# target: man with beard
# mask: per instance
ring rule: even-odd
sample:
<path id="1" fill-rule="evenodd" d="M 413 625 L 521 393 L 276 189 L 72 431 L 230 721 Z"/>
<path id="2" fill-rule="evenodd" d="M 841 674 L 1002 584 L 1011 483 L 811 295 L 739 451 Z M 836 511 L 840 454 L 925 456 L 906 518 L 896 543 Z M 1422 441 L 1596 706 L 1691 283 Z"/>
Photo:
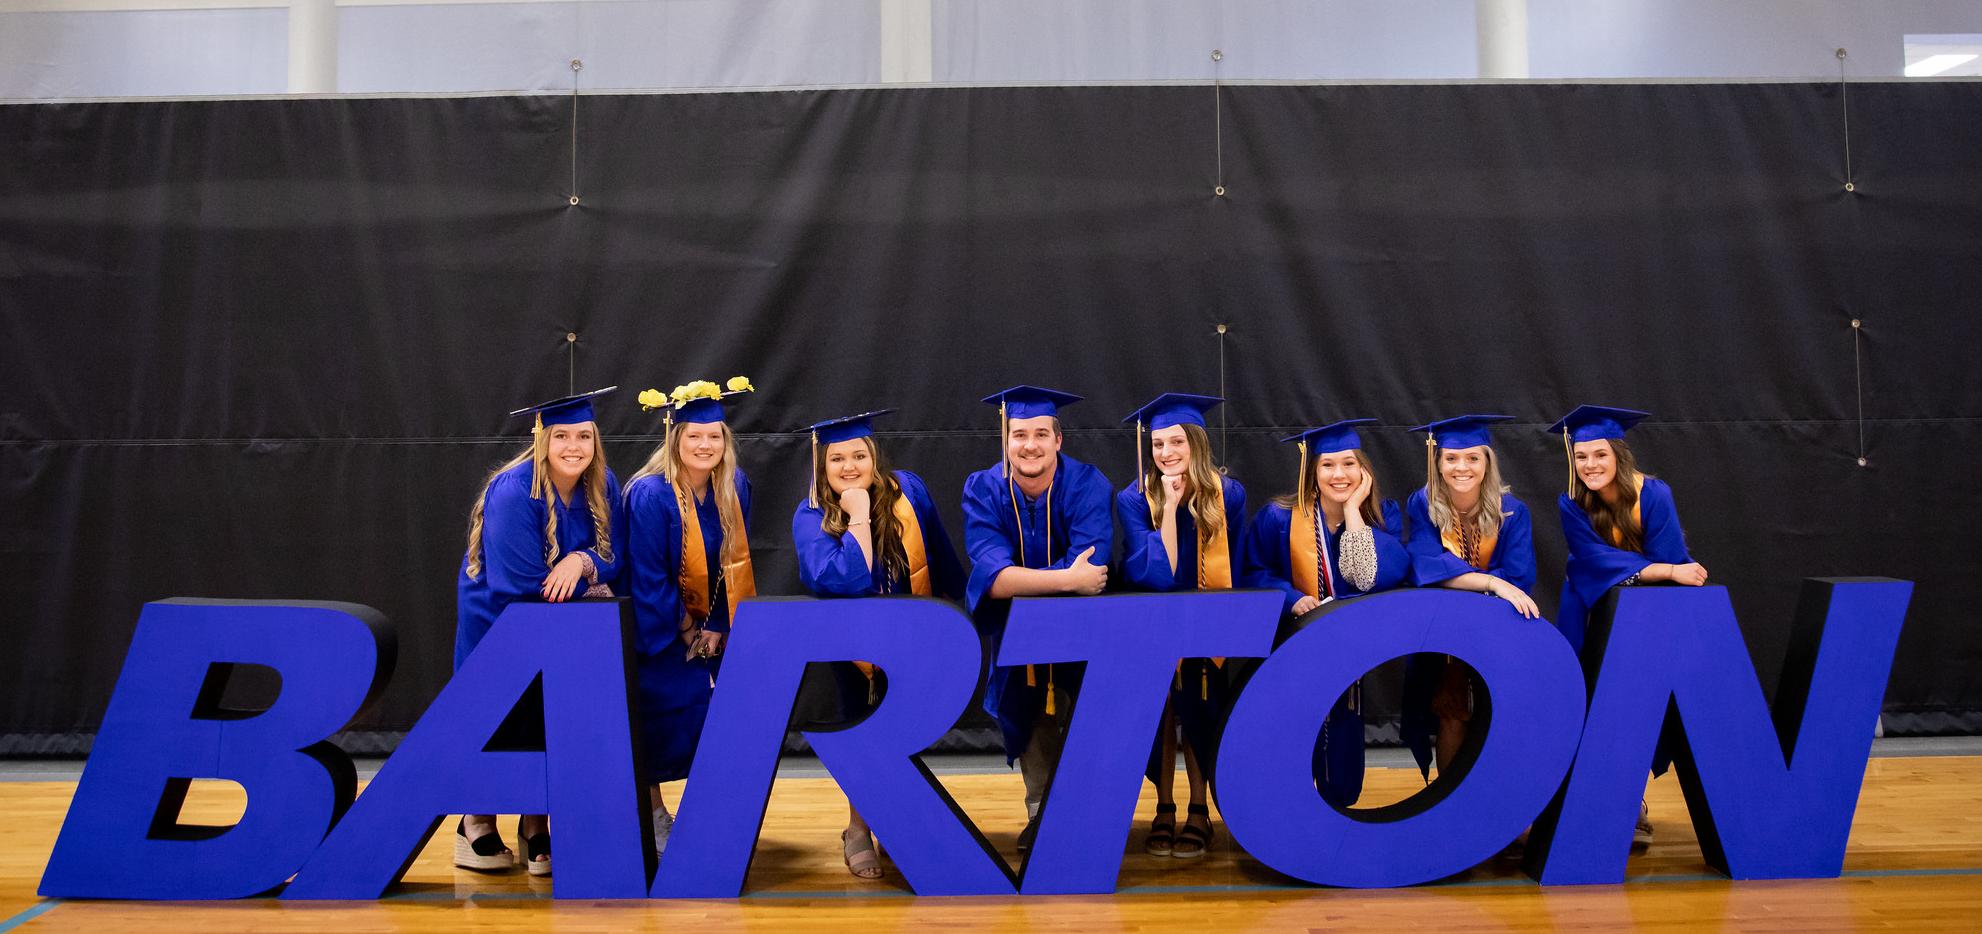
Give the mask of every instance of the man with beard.
<path id="1" fill-rule="evenodd" d="M 973 567 L 966 588 L 966 602 L 996 659 L 1011 597 L 1056 594 L 1099 594 L 1106 586 L 1113 535 L 1112 486 L 1097 468 L 1062 454 L 1058 407 L 1080 401 L 1080 396 L 1022 385 L 983 399 L 999 407 L 1005 452 L 1000 464 L 971 474 L 964 486 L 965 544 Z M 1017 843 L 1020 855 L 1029 853 L 1038 829 L 1041 803 L 1059 761 L 1080 673 L 1079 665 L 991 667 L 984 696 L 984 709 L 999 722 L 1008 764 L 1016 758 L 1025 783 L 1028 822 Z"/>

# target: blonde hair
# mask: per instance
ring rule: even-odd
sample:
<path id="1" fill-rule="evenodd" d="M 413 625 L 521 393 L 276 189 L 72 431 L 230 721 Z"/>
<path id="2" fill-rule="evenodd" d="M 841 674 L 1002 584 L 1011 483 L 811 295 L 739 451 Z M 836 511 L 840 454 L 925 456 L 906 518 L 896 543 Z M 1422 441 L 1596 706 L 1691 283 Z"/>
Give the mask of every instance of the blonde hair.
<path id="1" fill-rule="evenodd" d="M 1318 476 L 1320 455 L 1304 459 L 1304 467 L 1295 492 L 1275 497 L 1272 502 L 1292 512 L 1304 503 L 1319 503 L 1319 483 Z M 1385 528 L 1381 505 L 1383 501 L 1379 483 L 1365 452 L 1359 448 L 1342 452 L 1327 452 L 1331 454 L 1348 453 L 1355 455 L 1356 462 L 1365 474 L 1369 475 L 1371 484 L 1369 495 L 1361 505 L 1359 511 L 1367 525 L 1373 528 Z"/>
<path id="2" fill-rule="evenodd" d="M 726 422 L 716 422 L 721 432 L 723 449 L 721 457 L 711 474 L 711 493 L 717 505 L 723 540 L 722 558 L 726 561 L 739 561 L 748 554 L 747 535 L 736 490 L 736 452 L 735 435 Z M 644 464 L 628 482 L 628 486 L 646 476 L 657 475 L 681 490 L 688 470 L 680 454 L 680 442 L 685 433 L 685 424 L 670 421 L 661 443 L 652 451 Z M 684 516 L 683 521 L 690 521 L 692 517 Z"/>
<path id="3" fill-rule="evenodd" d="M 1498 499 L 1511 491 L 1503 482 L 1493 449 L 1486 446 L 1485 467 L 1479 488 L 1480 500 L 1470 518 L 1474 538 L 1481 540 L 1497 536 L 1503 517 Z M 1451 497 L 1439 467 L 1445 449 L 1433 446 L 1433 455 L 1429 460 L 1428 477 L 1425 489 L 1429 515 L 1434 525 L 1442 532 L 1453 530 L 1460 515 L 1451 502 Z M 1492 508 L 1486 508 L 1491 497 Z"/>
<path id="4" fill-rule="evenodd" d="M 1185 502 L 1197 526 L 1197 536 L 1200 544 L 1209 543 L 1226 525 L 1223 497 L 1223 477 L 1211 461 L 1208 433 L 1196 424 L 1182 423 L 1188 445 L 1188 458 L 1185 476 L 1189 487 Z M 1160 470 L 1151 457 L 1142 479 L 1143 493 L 1149 508 L 1153 527 L 1160 528 L 1167 494 Z"/>
<path id="5" fill-rule="evenodd" d="M 908 573 L 908 564 L 902 540 L 901 524 L 895 514 L 895 504 L 905 494 L 873 437 L 869 435 L 861 438 L 870 453 L 873 475 L 870 485 L 870 518 L 872 541 L 884 579 L 892 579 Z M 829 535 L 838 536 L 845 532 L 849 517 L 831 490 L 827 473 L 827 444 L 814 444 L 813 449 L 813 483 L 812 502 L 822 513 L 821 530 Z"/>
<path id="6" fill-rule="evenodd" d="M 465 571 L 470 579 L 479 579 L 483 568 L 482 534 L 486 500 L 490 486 L 502 474 L 526 462 L 533 464 L 529 491 L 530 499 L 546 501 L 545 542 L 546 568 L 554 566 L 560 557 L 557 535 L 557 511 L 551 501 L 556 494 L 550 478 L 549 461 L 550 429 L 556 426 L 548 426 L 535 432 L 530 446 L 491 472 L 472 507 L 467 542 Z M 595 454 L 580 479 L 592 520 L 594 540 L 593 548 L 603 562 L 612 562 L 610 512 L 606 497 L 606 472 L 603 437 L 594 427 Z"/>

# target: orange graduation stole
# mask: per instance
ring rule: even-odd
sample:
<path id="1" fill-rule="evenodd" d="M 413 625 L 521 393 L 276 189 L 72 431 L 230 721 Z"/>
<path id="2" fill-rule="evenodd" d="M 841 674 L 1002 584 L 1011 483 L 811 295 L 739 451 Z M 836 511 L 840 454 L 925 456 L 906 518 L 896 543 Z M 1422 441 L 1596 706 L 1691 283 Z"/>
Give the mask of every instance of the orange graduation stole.
<path id="1" fill-rule="evenodd" d="M 933 593 L 924 540 L 912 503 L 906 495 L 897 497 L 892 511 L 900 528 L 900 543 L 907 563 L 910 591 L 914 595 L 930 597 Z M 874 667 L 870 662 L 854 661 L 855 666 L 872 682 Z"/>
<path id="2" fill-rule="evenodd" d="M 1196 583 L 1199 590 L 1232 589 L 1233 583 L 1229 544 L 1230 512 L 1226 520 L 1208 542 L 1199 541 Z M 1200 700 L 1208 700 L 1208 671 L 1201 673 Z M 1153 518 L 1156 511 L 1145 487 L 1145 500 L 1150 505 Z M 1181 689 L 1181 659 L 1176 676 L 1176 686 Z M 1222 668 L 1225 658 L 1217 657 L 1212 659 L 1215 666 Z"/>
<path id="3" fill-rule="evenodd" d="M 1642 535 L 1643 528 L 1642 511 L 1643 474 L 1639 474 L 1635 479 L 1634 487 L 1638 495 L 1633 504 L 1633 520 L 1637 525 Z M 1613 527 L 1610 531 L 1610 537 L 1614 547 L 1622 548 L 1624 535 L 1621 528 Z"/>
<path id="4" fill-rule="evenodd" d="M 1332 588 L 1332 582 L 1322 581 L 1320 577 L 1321 558 L 1316 530 L 1315 503 L 1296 504 L 1290 523 L 1289 532 L 1290 567 L 1292 582 L 1301 593 L 1319 599 L 1325 594 L 1324 587 Z"/>
<path id="5" fill-rule="evenodd" d="M 711 611 L 711 582 L 705 543 L 691 490 L 675 484 L 674 488 L 682 520 L 682 555 L 679 589 L 686 615 L 681 625 L 684 630 L 706 621 Z M 755 596 L 754 571 L 747 544 L 740 559 L 723 561 L 722 572 L 726 590 L 726 603 L 732 622 L 740 600 Z"/>
<path id="6" fill-rule="evenodd" d="M 1478 569 L 1485 570 L 1490 564 L 1497 541 L 1497 535 L 1487 536 L 1475 542 L 1468 542 L 1459 524 L 1455 523 L 1453 528 L 1439 530 L 1441 541 L 1446 550 Z"/>

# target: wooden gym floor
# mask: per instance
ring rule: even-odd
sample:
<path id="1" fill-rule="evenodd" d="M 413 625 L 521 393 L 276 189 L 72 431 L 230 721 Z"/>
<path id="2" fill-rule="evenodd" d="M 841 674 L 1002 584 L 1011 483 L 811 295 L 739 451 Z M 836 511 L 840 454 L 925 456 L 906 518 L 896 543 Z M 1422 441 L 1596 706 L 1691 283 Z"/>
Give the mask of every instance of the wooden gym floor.
<path id="1" fill-rule="evenodd" d="M 1114 896 L 1031 898 L 915 898 L 895 873 L 873 884 L 853 879 L 842 868 L 836 834 L 845 819 L 844 800 L 829 778 L 779 778 L 744 898 L 735 901 L 554 903 L 547 883 L 519 873 L 491 876 L 451 868 L 451 820 L 425 848 L 398 889 L 378 902 L 290 904 L 267 898 L 221 903 L 150 903 L 41 900 L 34 892 L 75 786 L 73 780 L 0 782 L 0 934 L 11 930 L 370 931 L 457 929 L 540 931 L 748 929 L 879 932 L 927 927 L 1071 930 L 1393 930 L 1413 926 L 1440 932 L 1607 928 L 1769 930 L 1982 930 L 1982 755 L 1872 758 L 1856 816 L 1842 879 L 1732 883 L 1714 875 L 1701 858 L 1676 780 L 1669 775 L 1648 787 L 1657 841 L 1631 860 L 1629 884 L 1541 890 L 1505 860 L 1438 884 L 1387 891 L 1318 890 L 1279 876 L 1237 851 L 1222 830 L 1206 859 L 1188 861 L 1144 856 L 1141 830 L 1154 805 L 1148 785 Z M 1022 821 L 1022 786 L 1016 772 L 942 774 L 944 785 L 1009 859 Z M 237 787 L 207 782 L 188 798 L 188 818 L 205 823 L 229 823 L 243 807 Z M 1413 768 L 1375 768 L 1370 772 L 1367 804 L 1399 800 L 1421 786 Z M 505 838 L 515 845 L 511 817 L 502 822 Z"/>

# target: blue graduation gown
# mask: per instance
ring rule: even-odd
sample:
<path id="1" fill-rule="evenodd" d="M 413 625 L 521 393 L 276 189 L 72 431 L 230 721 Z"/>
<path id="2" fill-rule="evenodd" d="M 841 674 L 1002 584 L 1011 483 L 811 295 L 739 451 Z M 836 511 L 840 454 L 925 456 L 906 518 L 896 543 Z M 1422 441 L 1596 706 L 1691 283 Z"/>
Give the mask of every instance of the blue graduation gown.
<path id="1" fill-rule="evenodd" d="M 830 536 L 822 530 L 823 512 L 806 500 L 799 503 L 792 520 L 792 531 L 802 585 L 811 595 L 823 598 L 912 593 L 910 582 L 903 574 L 887 578 L 882 562 L 876 561 L 871 570 L 858 541 L 848 535 Z M 856 720 L 867 707 L 870 682 L 851 661 L 809 666 L 794 706 L 793 728 L 815 729 Z M 929 571 L 932 596 L 953 601 L 962 598 L 964 577 L 961 565 L 924 483 L 913 473 L 897 469 L 894 473 L 919 522 Z M 876 670 L 876 684 L 885 686 L 885 671 Z"/>
<path id="2" fill-rule="evenodd" d="M 822 530 L 823 512 L 808 501 L 801 501 L 793 515 L 792 530 L 802 586 L 816 597 L 848 597 L 910 593 L 909 581 L 903 576 L 887 579 L 882 562 L 876 561 L 870 570 L 866 556 L 854 538 L 828 535 Z M 918 518 L 928 563 L 932 596 L 959 601 L 964 593 L 964 577 L 960 563 L 928 491 L 918 476 L 905 470 L 895 470 L 894 475 Z"/>
<path id="3" fill-rule="evenodd" d="M 643 785 L 686 778 L 701 734 L 720 659 L 690 658 L 678 626 L 685 613 L 680 592 L 684 516 L 672 485 L 662 476 L 650 475 L 636 480 L 626 488 L 626 513 L 628 530 L 627 579 L 638 625 L 636 650 L 642 750 Z M 710 494 L 695 504 L 695 517 L 701 533 L 713 590 L 720 568 L 724 538 L 716 498 Z M 720 633 L 729 631 L 728 599 L 713 599 L 706 628 Z M 735 476 L 735 490 L 746 526 L 751 512 L 751 484 L 741 468 Z"/>
<path id="4" fill-rule="evenodd" d="M 1276 589 L 1283 593 L 1283 612 L 1289 612 L 1303 595 L 1292 582 L 1289 536 L 1293 518 L 1291 509 L 1269 501 L 1254 517 L 1247 530 L 1245 587 Z M 1381 506 L 1382 525 L 1372 529 L 1377 555 L 1377 576 L 1371 591 L 1359 591 L 1340 574 L 1340 531 L 1328 530 L 1324 534 L 1333 593 L 1340 597 L 1384 591 L 1408 584 L 1411 572 L 1411 561 L 1403 543 L 1404 526 L 1401 509 L 1394 500 L 1384 500 Z"/>
<path id="5" fill-rule="evenodd" d="M 551 569 L 545 559 L 545 526 L 548 509 L 556 508 L 559 557 L 581 550 L 589 554 L 597 569 L 597 581 L 610 584 L 618 579 L 625 553 L 625 524 L 619 484 L 615 475 L 607 469 L 605 499 L 609 509 L 611 562 L 603 559 L 596 545 L 591 512 L 582 486 L 574 488 L 569 504 L 557 503 L 554 493 L 542 501 L 529 497 L 533 464 L 529 460 L 495 476 L 484 493 L 482 538 L 483 566 L 480 577 L 469 578 L 465 554 L 457 579 L 457 628 L 453 668 L 458 669 L 504 609 L 517 600 L 542 601 L 541 588 Z M 586 588 L 582 579 L 574 597 Z"/>
<path id="6" fill-rule="evenodd" d="M 1023 517 L 1023 566 L 1036 569 L 1064 569 L 1087 548 L 1095 549 L 1090 561 L 1106 564 L 1113 547 L 1114 525 L 1110 505 L 1113 489 L 1104 475 L 1096 468 L 1061 453 L 1047 503 L 1017 492 L 1016 512 Z M 986 638 L 991 659 L 997 659 L 1010 601 L 987 597 L 992 583 L 1004 569 L 1020 565 L 1021 528 L 1014 512 L 1013 486 L 1008 483 L 1002 463 L 969 475 L 964 486 L 965 543 L 972 565 L 966 588 L 966 604 Z M 1078 691 L 1079 665 L 1055 666 L 1053 678 L 1039 676 L 1035 687 L 1026 686 L 1024 666 L 989 668 L 982 706 L 1000 725 L 1009 764 L 1027 746 L 1032 725 L 1042 709 L 1049 680 L 1071 696 Z M 1047 517 L 1050 505 L 1052 554 L 1048 554 Z"/>
<path id="7" fill-rule="evenodd" d="M 1171 569 L 1161 530 L 1152 525 L 1140 479 L 1117 494 L 1114 507 L 1123 532 L 1121 567 L 1129 585 L 1152 593 L 1197 590 L 1198 532 L 1188 506 L 1180 505 L 1176 514 L 1178 553 L 1175 572 Z M 1200 766 L 1208 775 L 1216 763 L 1216 746 L 1229 696 L 1229 684 L 1224 670 L 1205 658 L 1184 659 L 1171 690 L 1171 706 Z M 1227 557 L 1234 587 L 1243 587 L 1246 503 L 1244 487 L 1227 476 L 1222 483 L 1222 497 L 1227 523 Z M 1154 782 L 1174 764 L 1162 761 L 1160 736 L 1147 771 Z"/>
<path id="8" fill-rule="evenodd" d="M 1638 552 L 1617 548 L 1600 538 L 1586 512 L 1565 493 L 1558 496 L 1558 510 L 1569 551 L 1557 622 L 1558 628 L 1579 654 L 1582 650 L 1589 609 L 1612 587 L 1638 573 L 1652 563 L 1686 564 L 1691 563 L 1669 485 L 1655 478 L 1645 476 L 1640 495 L 1639 514 L 1643 524 L 1644 551 Z"/>
<path id="9" fill-rule="evenodd" d="M 1525 505 L 1508 493 L 1501 496 L 1502 524 L 1486 569 L 1476 568 L 1446 549 L 1436 525 L 1431 520 L 1423 488 L 1410 495 L 1406 510 L 1409 520 L 1406 547 L 1412 559 L 1414 580 L 1418 586 L 1432 586 L 1466 573 L 1479 571 L 1505 580 L 1531 594 L 1536 578 L 1531 516 Z M 1406 661 L 1401 731 L 1422 772 L 1428 779 L 1439 722 L 1431 707 L 1447 661 L 1445 655 L 1411 655 Z"/>
<path id="10" fill-rule="evenodd" d="M 1353 687 L 1334 700 L 1312 753 L 1311 768 L 1316 787 L 1325 801 L 1346 808 L 1359 800 L 1365 773 L 1364 723 L 1358 703 L 1352 703 Z M 1288 614 L 1304 594 L 1293 585 L 1290 528 L 1295 520 L 1291 508 L 1270 502 L 1257 513 L 1248 529 L 1246 549 L 1246 587 L 1279 589 L 1283 594 L 1283 614 Z M 1394 500 L 1384 500 L 1381 505 L 1382 524 L 1371 529 L 1377 556 L 1377 576 L 1370 591 L 1359 591 L 1341 574 L 1339 530 L 1323 530 L 1331 592 L 1339 599 L 1393 589 L 1409 582 L 1411 564 L 1401 538 L 1404 531 L 1402 512 Z"/>

